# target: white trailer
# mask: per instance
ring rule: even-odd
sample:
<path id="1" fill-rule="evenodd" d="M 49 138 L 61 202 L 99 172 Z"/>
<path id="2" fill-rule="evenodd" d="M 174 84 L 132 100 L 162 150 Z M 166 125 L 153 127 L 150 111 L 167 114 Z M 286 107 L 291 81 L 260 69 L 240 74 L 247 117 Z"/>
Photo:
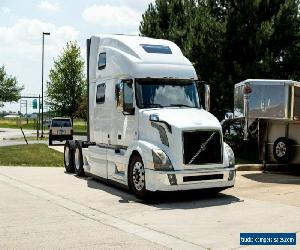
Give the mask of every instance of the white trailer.
<path id="1" fill-rule="evenodd" d="M 138 36 L 114 35 L 98 37 L 94 36 L 87 40 L 89 117 L 88 122 L 88 142 L 68 141 L 65 145 L 64 158 L 66 170 L 71 173 L 74 169 L 77 175 L 87 174 L 97 177 L 106 181 L 127 187 L 138 197 L 144 197 L 151 192 L 214 188 L 219 190 L 234 186 L 235 179 L 234 155 L 230 147 L 223 142 L 222 128 L 218 120 L 210 113 L 200 106 L 196 83 L 197 77 L 194 67 L 175 44 L 169 41 Z M 209 106 L 208 95 L 206 95 L 206 106 Z"/>
<path id="2" fill-rule="evenodd" d="M 235 84 L 234 91 L 234 112 L 227 114 L 227 119 L 222 122 L 223 130 L 226 137 L 239 134 L 241 140 L 254 139 L 257 144 L 258 158 L 265 163 L 300 164 L 300 83 L 292 80 L 258 79 L 248 79 L 239 83 Z"/>

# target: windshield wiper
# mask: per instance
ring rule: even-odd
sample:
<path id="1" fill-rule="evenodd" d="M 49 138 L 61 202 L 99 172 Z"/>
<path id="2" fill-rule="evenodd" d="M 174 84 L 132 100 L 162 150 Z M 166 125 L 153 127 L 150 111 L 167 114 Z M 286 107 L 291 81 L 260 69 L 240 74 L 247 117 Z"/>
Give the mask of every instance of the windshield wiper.
<path id="1" fill-rule="evenodd" d="M 154 103 L 147 103 L 149 104 L 144 104 L 143 106 L 144 108 L 157 107 L 165 107 L 160 104 Z"/>
<path id="2" fill-rule="evenodd" d="M 171 104 L 168 106 L 175 107 L 185 107 L 194 108 L 196 107 L 188 106 L 190 105 L 180 104 Z"/>

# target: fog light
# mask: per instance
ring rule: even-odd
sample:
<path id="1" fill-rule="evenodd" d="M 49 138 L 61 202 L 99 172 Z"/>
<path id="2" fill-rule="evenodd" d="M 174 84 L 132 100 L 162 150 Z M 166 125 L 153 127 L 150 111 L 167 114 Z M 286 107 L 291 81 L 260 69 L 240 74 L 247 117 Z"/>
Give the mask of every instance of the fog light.
<path id="1" fill-rule="evenodd" d="M 168 174 L 168 177 L 170 185 L 177 185 L 177 181 L 176 176 L 175 174 Z"/>
<path id="2" fill-rule="evenodd" d="M 230 181 L 234 179 L 235 175 L 235 170 L 230 170 L 229 172 L 228 181 Z"/>

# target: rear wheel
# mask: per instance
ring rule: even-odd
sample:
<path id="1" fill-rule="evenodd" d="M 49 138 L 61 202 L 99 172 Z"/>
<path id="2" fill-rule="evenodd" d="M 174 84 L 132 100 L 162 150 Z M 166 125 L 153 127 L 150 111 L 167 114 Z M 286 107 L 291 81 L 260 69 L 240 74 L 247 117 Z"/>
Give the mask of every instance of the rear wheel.
<path id="1" fill-rule="evenodd" d="M 64 146 L 64 164 L 66 171 L 66 172 L 70 173 L 74 172 L 74 153 L 75 145 L 74 141 L 66 141 L 66 142 Z"/>
<path id="2" fill-rule="evenodd" d="M 85 174 L 83 167 L 83 163 L 82 148 L 81 143 L 78 141 L 76 141 L 75 146 L 74 158 L 74 162 L 75 174 L 79 176 L 84 176 Z"/>
<path id="3" fill-rule="evenodd" d="M 129 186 L 133 193 L 139 198 L 145 199 L 145 198 L 149 197 L 150 192 L 146 190 L 145 173 L 144 165 L 142 160 L 140 156 L 136 154 L 137 155 L 133 155 L 129 165 Z"/>

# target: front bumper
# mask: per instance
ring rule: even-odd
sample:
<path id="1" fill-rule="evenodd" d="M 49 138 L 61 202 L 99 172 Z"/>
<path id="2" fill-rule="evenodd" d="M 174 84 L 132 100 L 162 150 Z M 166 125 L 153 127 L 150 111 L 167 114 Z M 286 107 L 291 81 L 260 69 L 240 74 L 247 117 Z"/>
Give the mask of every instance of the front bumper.
<path id="1" fill-rule="evenodd" d="M 60 141 L 67 140 L 73 140 L 73 135 L 69 135 L 71 134 L 67 135 L 66 134 L 62 135 L 55 135 L 51 134 L 51 136 L 49 133 L 49 135 L 53 141 L 54 140 Z"/>
<path id="2" fill-rule="evenodd" d="M 157 171 L 150 169 L 145 169 L 146 189 L 150 191 L 170 191 L 189 190 L 198 189 L 219 188 L 223 188 L 230 187 L 234 186 L 235 182 L 235 176 L 236 176 L 234 168 L 226 168 L 222 169 L 202 170 L 194 170 L 172 171 Z"/>

